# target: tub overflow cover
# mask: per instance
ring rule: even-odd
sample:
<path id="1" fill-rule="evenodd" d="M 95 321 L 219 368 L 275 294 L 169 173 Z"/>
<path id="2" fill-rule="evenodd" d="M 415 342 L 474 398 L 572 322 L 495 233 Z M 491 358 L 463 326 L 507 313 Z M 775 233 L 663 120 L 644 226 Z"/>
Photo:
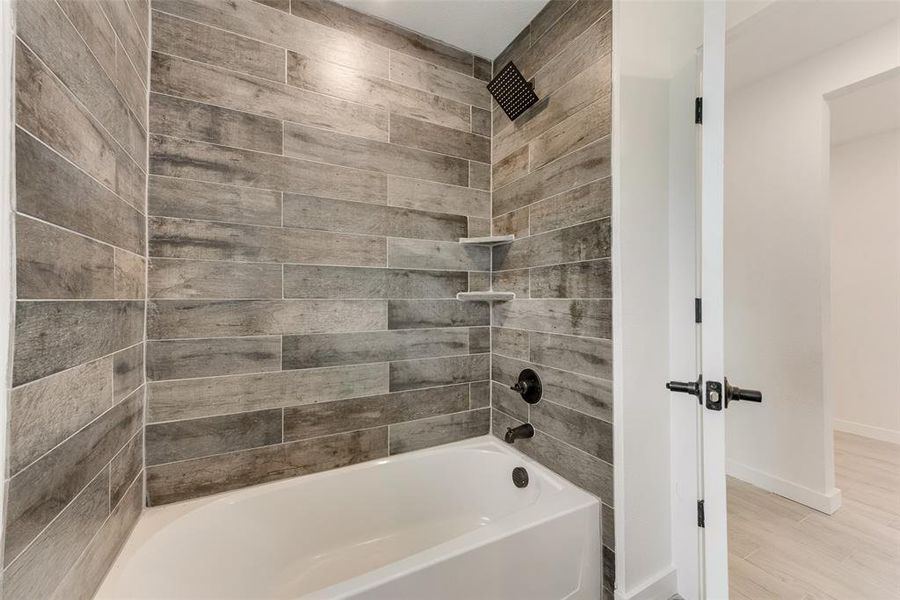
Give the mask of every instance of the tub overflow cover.
<path id="1" fill-rule="evenodd" d="M 529 477 L 527 471 L 524 467 L 515 467 L 512 472 L 512 479 L 515 486 L 519 488 L 523 488 L 527 486 L 529 482 Z"/>

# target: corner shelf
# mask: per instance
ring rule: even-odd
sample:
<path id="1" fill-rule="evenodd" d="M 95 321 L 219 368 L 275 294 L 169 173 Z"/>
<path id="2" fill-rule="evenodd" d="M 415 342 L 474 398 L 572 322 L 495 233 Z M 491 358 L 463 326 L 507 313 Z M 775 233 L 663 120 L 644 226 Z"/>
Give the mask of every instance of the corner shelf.
<path id="1" fill-rule="evenodd" d="M 465 238 L 459 238 L 459 243 L 463 245 L 477 245 L 494 246 L 504 244 L 508 244 L 514 241 L 515 237 L 514 235 L 510 234 L 508 235 L 477 237 Z"/>
<path id="2" fill-rule="evenodd" d="M 510 301 L 515 299 L 515 293 L 511 292 L 483 291 L 476 291 L 474 292 L 458 292 L 456 296 L 457 300 L 464 301 L 504 302 Z"/>

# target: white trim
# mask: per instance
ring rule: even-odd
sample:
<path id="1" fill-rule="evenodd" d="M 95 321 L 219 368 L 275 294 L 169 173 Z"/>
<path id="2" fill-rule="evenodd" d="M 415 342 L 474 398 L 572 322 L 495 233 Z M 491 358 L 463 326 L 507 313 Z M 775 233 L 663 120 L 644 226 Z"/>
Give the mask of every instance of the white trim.
<path id="1" fill-rule="evenodd" d="M 727 460 L 727 474 L 762 489 L 792 500 L 826 514 L 832 514 L 841 506 L 842 498 L 841 490 L 835 487 L 828 493 L 819 492 L 757 470 L 732 460 Z"/>
<path id="2" fill-rule="evenodd" d="M 643 582 L 627 593 L 618 591 L 615 594 L 615 600 L 667 600 L 677 593 L 677 574 L 675 568 L 671 566 L 655 576 Z"/>
<path id="3" fill-rule="evenodd" d="M 896 444 L 900 444 L 900 431 L 874 426 L 856 422 L 838 419 L 833 419 L 833 430 L 857 435 L 876 440 Z"/>

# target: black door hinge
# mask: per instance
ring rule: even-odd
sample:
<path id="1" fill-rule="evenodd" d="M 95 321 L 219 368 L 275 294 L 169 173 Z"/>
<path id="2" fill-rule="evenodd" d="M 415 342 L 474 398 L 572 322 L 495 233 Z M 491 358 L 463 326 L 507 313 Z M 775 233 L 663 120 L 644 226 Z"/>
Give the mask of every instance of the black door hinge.
<path id="1" fill-rule="evenodd" d="M 695 124 L 702 124 L 703 114 L 703 101 L 702 97 L 695 97 Z"/>
<path id="2" fill-rule="evenodd" d="M 695 323 L 702 323 L 702 300 L 699 298 L 695 298 Z"/>
<path id="3" fill-rule="evenodd" d="M 704 500 L 699 500 L 697 503 L 697 519 L 698 527 L 705 528 L 705 519 Z"/>

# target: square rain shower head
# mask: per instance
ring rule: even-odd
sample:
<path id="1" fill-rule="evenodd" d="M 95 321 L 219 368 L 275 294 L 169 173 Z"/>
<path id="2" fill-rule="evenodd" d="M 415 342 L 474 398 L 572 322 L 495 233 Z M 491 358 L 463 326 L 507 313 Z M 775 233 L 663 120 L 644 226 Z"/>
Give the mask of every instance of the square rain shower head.
<path id="1" fill-rule="evenodd" d="M 510 120 L 514 120 L 525 111 L 537 102 L 538 98 L 533 89 L 533 85 L 524 78 L 513 62 L 509 62 L 486 87 L 504 111 Z"/>

